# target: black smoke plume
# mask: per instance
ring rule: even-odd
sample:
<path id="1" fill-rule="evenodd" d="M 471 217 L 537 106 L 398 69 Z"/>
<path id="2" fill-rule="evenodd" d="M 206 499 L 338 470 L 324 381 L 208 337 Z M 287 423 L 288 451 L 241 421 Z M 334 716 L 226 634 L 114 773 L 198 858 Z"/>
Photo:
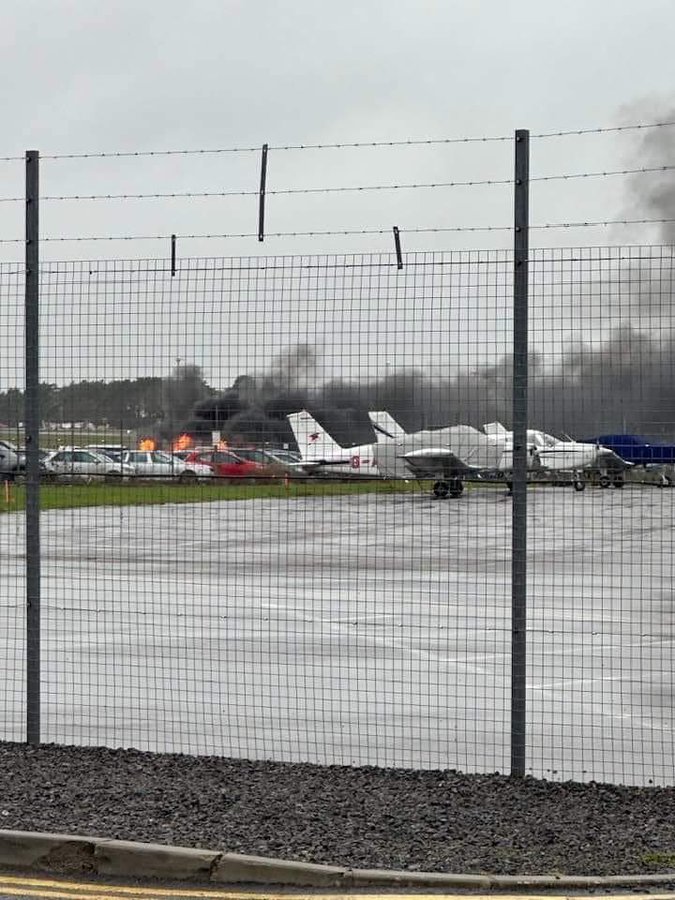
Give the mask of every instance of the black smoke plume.
<path id="1" fill-rule="evenodd" d="M 675 267 L 673 263 L 675 221 L 659 225 L 659 247 L 620 261 L 617 273 L 600 275 L 601 293 L 594 283 L 574 285 L 575 293 L 600 304 L 588 309 L 589 323 L 609 330 L 608 338 L 578 341 L 564 349 L 555 364 L 546 366 L 535 352 L 530 359 L 529 417 L 531 426 L 556 434 L 583 438 L 609 432 L 630 432 L 663 439 L 675 439 Z M 366 443 L 376 439 L 367 415 L 368 410 L 388 410 L 407 431 L 457 424 L 480 426 L 495 419 L 511 427 L 511 358 L 445 378 L 434 377 L 422 368 L 405 368 L 374 380 L 335 379 L 319 384 L 315 352 L 308 344 L 298 344 L 279 357 L 265 374 L 240 376 L 227 391 L 197 403 L 184 429 L 199 439 L 208 439 L 216 429 L 229 441 L 295 446 L 286 415 L 306 408 L 344 446 Z M 675 172 L 665 171 L 634 176 L 629 183 L 627 217 L 675 220 Z M 653 128 L 640 133 L 631 163 L 637 168 L 667 166 L 675 163 L 675 128 Z M 643 121 L 675 121 L 675 111 L 643 107 L 637 112 Z"/>

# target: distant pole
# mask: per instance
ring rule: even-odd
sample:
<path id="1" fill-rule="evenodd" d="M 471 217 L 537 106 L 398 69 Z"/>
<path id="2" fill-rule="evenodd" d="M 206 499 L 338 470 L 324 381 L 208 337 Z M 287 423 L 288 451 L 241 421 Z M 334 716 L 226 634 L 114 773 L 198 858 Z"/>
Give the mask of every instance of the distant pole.
<path id="1" fill-rule="evenodd" d="M 526 648 L 527 580 L 527 468 L 528 458 L 527 435 L 528 413 L 528 265 L 529 243 L 529 130 L 516 130 L 515 135 L 514 231 L 513 320 L 513 374 L 512 397 L 513 445 L 512 464 L 512 604 L 511 635 L 511 775 L 524 776 L 526 764 Z"/>
<path id="2" fill-rule="evenodd" d="M 27 742 L 32 745 L 40 744 L 40 711 L 41 707 L 40 688 L 41 667 L 40 637 L 41 564 L 40 553 L 40 480 L 39 457 L 40 432 L 39 382 L 39 151 L 27 151 L 25 155 L 25 351 L 25 379 L 24 412 L 26 455 L 26 501 L 25 520 L 26 572 L 26 706 Z"/>

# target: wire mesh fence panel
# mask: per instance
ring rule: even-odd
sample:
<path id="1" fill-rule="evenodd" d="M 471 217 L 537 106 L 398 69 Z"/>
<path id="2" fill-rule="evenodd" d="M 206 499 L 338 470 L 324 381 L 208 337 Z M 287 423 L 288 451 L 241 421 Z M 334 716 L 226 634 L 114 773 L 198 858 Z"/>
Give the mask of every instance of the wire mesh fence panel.
<path id="1" fill-rule="evenodd" d="M 528 495 L 530 644 L 528 690 L 530 721 L 528 740 L 531 771 L 545 777 L 641 784 L 672 784 L 674 773 L 673 666 L 673 496 L 670 488 L 675 460 L 675 408 L 673 404 L 673 247 L 617 247 L 534 252 L 532 262 L 530 401 L 530 426 L 561 438 L 562 443 L 530 431 L 530 440 L 539 459 L 559 469 L 561 488 L 554 488 L 543 473 Z"/>
<path id="2" fill-rule="evenodd" d="M 0 657 L 3 661 L 3 676 L 0 682 L 0 739 L 17 741 L 25 739 L 25 592 L 24 588 L 25 538 L 23 517 L 18 513 L 21 503 L 21 490 L 17 485 L 17 478 L 23 465 L 21 449 L 21 426 L 23 418 L 24 354 L 24 267 L 13 264 L 0 264 L 0 340 L 4 351 L 0 356 L 0 556 L 2 560 L 0 579 Z"/>
<path id="3" fill-rule="evenodd" d="M 511 545 L 512 255 L 505 251 L 404 253 L 400 269 L 393 254 L 182 259 L 174 271 L 158 260 L 46 263 L 41 272 L 41 384 L 42 740 L 250 758 L 506 772 L 510 747 Z M 529 396 L 527 770 L 537 776 L 640 784 L 673 782 L 672 558 L 675 445 L 671 246 L 531 251 Z M 0 419 L 12 480 L 3 485 L 0 542 L 1 739 L 25 740 L 25 533 L 20 449 L 23 444 L 23 266 L 1 267 Z"/>
<path id="4" fill-rule="evenodd" d="M 511 274 L 508 252 L 407 253 L 402 271 L 391 254 L 181 260 L 174 277 L 162 261 L 48 263 L 42 268 L 42 442 L 47 454 L 42 468 L 42 740 L 253 758 L 493 771 L 507 767 L 510 582 L 510 505 L 500 467 L 502 446 L 478 428 L 508 414 Z M 463 499 L 436 499 L 463 491 Z"/>

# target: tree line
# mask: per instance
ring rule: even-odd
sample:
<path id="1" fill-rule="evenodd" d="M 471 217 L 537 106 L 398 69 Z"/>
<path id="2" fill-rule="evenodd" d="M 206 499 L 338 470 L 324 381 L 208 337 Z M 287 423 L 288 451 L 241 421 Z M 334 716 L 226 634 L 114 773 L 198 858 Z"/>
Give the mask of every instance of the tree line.
<path id="1" fill-rule="evenodd" d="M 142 431 L 172 433 L 189 417 L 195 404 L 214 394 L 215 390 L 207 384 L 199 367 L 191 364 L 176 367 L 169 378 L 144 377 L 111 381 L 86 380 L 61 386 L 42 382 L 39 387 L 40 418 L 43 423 L 91 423 L 97 426 L 120 427 Z M 24 392 L 16 387 L 0 392 L 0 423 L 10 427 L 17 427 L 24 419 Z"/>

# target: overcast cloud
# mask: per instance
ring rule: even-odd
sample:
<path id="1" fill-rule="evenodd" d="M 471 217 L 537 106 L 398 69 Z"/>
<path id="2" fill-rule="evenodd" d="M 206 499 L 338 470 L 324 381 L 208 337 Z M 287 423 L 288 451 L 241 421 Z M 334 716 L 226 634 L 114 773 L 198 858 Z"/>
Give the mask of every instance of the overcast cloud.
<path id="1" fill-rule="evenodd" d="M 673 107 L 675 8 L 671 0 L 570 0 L 565 4 L 539 0 L 367 0 L 274 2 L 93 0 L 4 0 L 0 16 L 3 133 L 0 155 L 22 154 L 29 147 L 48 153 L 226 147 L 513 134 L 515 127 L 544 132 L 654 119 Z M 256 197 L 182 200 L 42 203 L 42 236 L 166 234 L 166 241 L 84 244 L 43 244 L 43 260 L 166 257 L 169 233 L 252 232 L 258 227 Z M 510 225 L 513 212 L 510 185 L 485 187 L 267 198 L 267 231 Z M 510 178 L 514 148 L 509 142 L 409 148 L 270 152 L 267 189 Z M 42 161 L 42 194 L 256 190 L 260 157 L 258 153 L 64 161 Z M 608 219 L 641 213 L 640 196 L 621 178 L 533 184 L 531 219 L 535 223 Z M 625 133 L 533 141 L 532 174 L 609 170 L 639 164 L 639 136 Z M 179 242 L 179 256 L 391 251 L 391 233 L 381 236 Z M 222 386 L 249 361 L 253 365 L 292 342 L 292 329 L 274 334 L 259 348 L 233 325 L 226 339 L 237 361 L 217 366 L 188 347 L 183 352 Z M 533 232 L 533 246 L 566 246 L 658 240 L 658 229 L 619 228 Z M 509 247 L 509 232 L 403 236 L 405 250 Z M 150 375 L 165 370 L 181 348 L 170 321 L 162 327 L 175 338 L 157 342 L 151 362 L 133 364 Z M 74 354 L 73 378 L 112 373 L 99 338 L 94 352 L 84 347 L 85 366 Z M 23 205 L 0 203 L 0 238 L 23 237 Z M 23 163 L 0 163 L 0 197 L 23 195 Z M 21 260 L 22 244 L 0 246 L 2 260 Z M 142 345 L 157 324 L 153 321 L 131 337 Z M 306 341 L 309 317 L 298 321 L 298 340 Z M 498 329 L 490 339 L 501 353 L 504 334 Z"/>
<path id="2" fill-rule="evenodd" d="M 181 1 L 3 0 L 2 23 L 2 155 L 37 147 L 42 153 L 175 148 L 199 148 L 477 135 L 509 135 L 520 126 L 536 132 L 610 124 L 656 112 L 671 103 L 675 70 L 672 55 L 675 8 L 670 0 L 603 0 L 554 3 L 549 0 L 364 0 L 337 4 L 307 0 L 288 2 Z M 268 230 L 509 224 L 512 213 L 508 186 L 354 195 L 269 198 Z M 513 148 L 508 145 L 272 153 L 269 164 L 269 188 L 510 177 Z M 255 155 L 43 163 L 43 192 L 64 193 L 256 189 L 260 159 Z M 43 205 L 44 234 L 115 234 L 255 231 L 256 199 L 244 199 Z M 538 222 L 613 218 L 622 208 L 623 179 L 534 186 L 532 218 Z M 609 135 L 535 142 L 532 174 L 619 168 L 630 158 L 635 136 Z M 389 236 L 336 240 L 272 241 L 265 244 L 265 252 L 390 249 Z M 509 236 L 468 235 L 406 237 L 407 247 L 509 245 Z M 616 242 L 627 233 L 544 234 L 540 244 Z M 190 253 L 259 253 L 257 240 L 187 246 Z M 22 195 L 21 163 L 0 166 L 2 195 Z M 22 237 L 21 207 L 1 209 L 2 236 Z M 158 255 L 157 245 L 114 247 L 115 255 Z M 47 248 L 51 256 L 81 258 L 83 247 Z M 101 255 L 101 247 L 86 247 L 86 256 Z M 17 258 L 16 247 L 3 258 Z"/>

